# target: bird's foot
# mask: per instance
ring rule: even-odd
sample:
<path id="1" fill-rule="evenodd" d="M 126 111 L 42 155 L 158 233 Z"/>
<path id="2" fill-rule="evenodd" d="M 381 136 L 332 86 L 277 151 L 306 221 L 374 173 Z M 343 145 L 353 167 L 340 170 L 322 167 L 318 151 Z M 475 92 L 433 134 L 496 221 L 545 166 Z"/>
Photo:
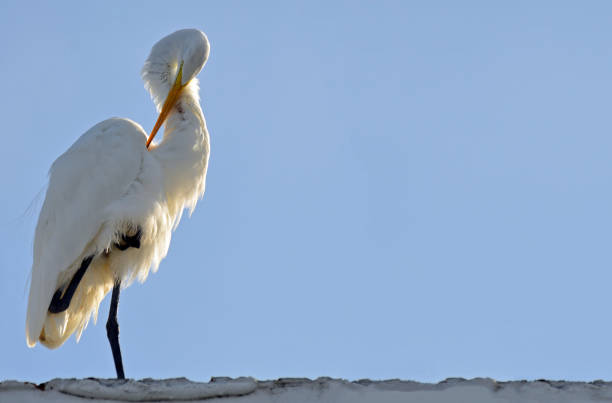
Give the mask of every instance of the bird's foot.
<path id="1" fill-rule="evenodd" d="M 53 296 L 49 306 L 48 311 L 52 313 L 59 313 L 64 311 L 68 308 L 70 303 L 70 299 L 66 298 L 62 298 L 64 291 L 64 287 L 57 289 Z"/>
<path id="2" fill-rule="evenodd" d="M 60 287 L 54 294 L 49 306 L 48 311 L 53 314 L 62 312 L 68 309 L 72 298 L 79 284 L 91 262 L 95 255 L 91 255 L 83 260 L 80 267 L 74 275 L 70 282 L 67 286 L 64 292 L 64 287 Z"/>
<path id="3" fill-rule="evenodd" d="M 136 249 L 140 248 L 140 243 L 142 235 L 142 231 L 139 225 L 135 234 L 131 235 L 126 234 L 122 234 L 120 241 L 121 242 L 115 243 L 116 248 L 123 251 L 131 247 L 136 248 Z"/>

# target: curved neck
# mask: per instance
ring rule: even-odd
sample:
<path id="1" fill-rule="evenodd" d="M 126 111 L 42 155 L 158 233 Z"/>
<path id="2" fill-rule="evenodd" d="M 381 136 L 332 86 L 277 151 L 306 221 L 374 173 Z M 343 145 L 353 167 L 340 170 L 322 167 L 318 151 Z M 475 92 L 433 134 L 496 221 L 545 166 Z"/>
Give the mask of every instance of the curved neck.
<path id="1" fill-rule="evenodd" d="M 180 216 L 183 207 L 193 208 L 203 193 L 209 154 L 209 138 L 204 117 L 199 102 L 197 79 L 193 81 L 183 89 L 175 105 L 166 120 L 162 141 L 150 149 L 150 153 L 160 162 L 164 178 L 164 184 L 172 214 Z"/>
<path id="2" fill-rule="evenodd" d="M 199 140 L 203 136 L 206 131 L 206 125 L 202 110 L 199 103 L 199 97 L 198 93 L 199 89 L 197 80 L 193 80 L 186 87 L 182 89 L 174 106 L 168 116 L 164 125 L 164 131 L 162 140 L 155 148 L 160 152 L 168 148 L 169 143 L 174 147 L 179 144 L 188 143 Z"/>

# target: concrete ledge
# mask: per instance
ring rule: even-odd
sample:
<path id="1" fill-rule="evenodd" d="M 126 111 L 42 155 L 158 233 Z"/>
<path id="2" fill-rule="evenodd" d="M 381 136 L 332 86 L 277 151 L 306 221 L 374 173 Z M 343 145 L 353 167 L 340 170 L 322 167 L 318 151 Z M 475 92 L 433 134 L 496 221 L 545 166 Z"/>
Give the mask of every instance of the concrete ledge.
<path id="1" fill-rule="evenodd" d="M 179 401 L 200 402 L 249 403 L 280 402 L 397 403 L 426 402 L 430 403 L 485 402 L 557 402 L 595 402 L 612 401 L 612 383 L 603 381 L 581 382 L 550 381 L 546 380 L 500 382 L 487 378 L 464 379 L 460 378 L 451 378 L 436 384 L 421 383 L 412 381 L 392 380 L 377 381 L 363 380 L 352 382 L 324 377 L 313 380 L 305 378 L 283 378 L 272 381 L 258 381 L 252 378 L 233 378 L 217 377 L 207 383 L 191 381 L 185 378 L 158 380 L 149 379 L 137 380 L 125 380 L 89 378 L 85 379 L 55 379 L 38 385 L 26 382 L 10 381 L 0 382 L 0 402 L 90 402 L 94 401 L 115 402 L 175 402 Z"/>

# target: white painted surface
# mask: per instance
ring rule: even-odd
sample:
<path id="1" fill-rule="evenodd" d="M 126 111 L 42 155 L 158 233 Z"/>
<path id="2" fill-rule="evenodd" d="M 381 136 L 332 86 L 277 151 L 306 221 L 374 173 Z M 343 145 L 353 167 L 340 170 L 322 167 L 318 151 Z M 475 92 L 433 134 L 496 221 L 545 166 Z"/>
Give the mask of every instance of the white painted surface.
<path id="1" fill-rule="evenodd" d="M 155 380 L 150 379 L 123 381 L 91 378 L 87 379 L 57 379 L 38 385 L 15 381 L 0 382 L 0 403 L 65 402 L 107 402 L 116 401 L 143 402 L 149 401 L 164 402 L 185 401 L 198 402 L 250 403 L 278 402 L 299 403 L 313 402 L 356 403 L 452 403 L 493 403 L 512 402 L 531 403 L 600 402 L 612 400 L 612 383 L 604 382 L 525 381 L 499 382 L 489 379 L 449 379 L 434 385 L 401 380 L 373 381 L 365 380 L 354 382 L 329 378 L 307 379 L 280 379 L 276 381 L 257 381 L 251 378 L 215 378 L 208 383 L 193 382 L 183 378 L 179 379 Z"/>

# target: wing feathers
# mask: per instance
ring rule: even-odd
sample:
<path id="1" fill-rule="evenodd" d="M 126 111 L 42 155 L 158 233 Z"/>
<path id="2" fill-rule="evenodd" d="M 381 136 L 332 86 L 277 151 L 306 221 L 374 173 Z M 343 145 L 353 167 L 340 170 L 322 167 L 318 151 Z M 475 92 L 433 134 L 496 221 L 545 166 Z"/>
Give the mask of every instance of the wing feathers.
<path id="1" fill-rule="evenodd" d="M 125 195 L 141 171 L 146 133 L 139 125 L 129 120 L 115 118 L 99 123 L 84 134 L 61 156 L 52 164 L 48 188 L 35 233 L 33 266 L 26 324 L 26 337 L 29 347 L 34 346 L 39 338 L 46 319 L 48 306 L 56 289 L 71 278 L 84 256 L 88 254 L 99 253 L 110 245 L 114 233 L 101 230 L 108 219 L 108 209 Z"/>

